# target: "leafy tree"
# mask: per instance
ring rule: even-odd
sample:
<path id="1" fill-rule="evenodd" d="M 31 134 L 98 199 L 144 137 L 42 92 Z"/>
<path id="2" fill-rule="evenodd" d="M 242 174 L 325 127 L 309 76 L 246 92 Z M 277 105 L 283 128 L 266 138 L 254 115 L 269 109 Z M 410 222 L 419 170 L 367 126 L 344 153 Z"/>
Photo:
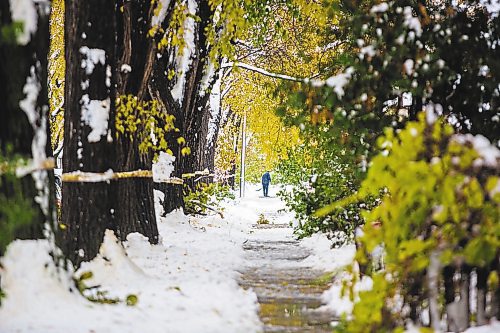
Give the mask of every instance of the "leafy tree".
<path id="1" fill-rule="evenodd" d="M 358 196 L 375 195 L 381 188 L 386 191 L 379 206 L 366 212 L 366 222 L 380 222 L 376 224 L 367 223 L 364 228 L 365 235 L 360 239 L 364 246 L 357 254 L 357 259 L 362 263 L 368 260 L 367 255 L 382 243 L 385 251 L 384 259 L 385 267 L 384 272 L 372 272 L 374 285 L 372 290 L 360 294 L 360 301 L 356 304 L 353 312 L 354 318 L 348 325 L 348 332 L 365 332 L 368 326 L 371 331 L 384 331 L 403 325 L 407 315 L 416 323 L 420 321 L 419 312 L 429 310 L 432 327 L 440 330 L 441 310 L 446 305 L 449 323 L 459 315 L 449 305 L 455 301 L 455 291 L 453 285 L 453 275 L 443 275 L 445 292 L 449 297 L 441 298 L 439 283 L 429 284 L 441 274 L 443 267 L 461 272 L 462 278 L 468 290 L 470 272 L 475 271 L 480 278 L 478 297 L 480 324 L 485 324 L 486 293 L 489 289 L 494 300 L 498 295 L 498 284 L 487 285 L 487 279 L 498 282 L 498 249 L 500 242 L 500 230 L 497 222 L 500 217 L 500 196 L 498 192 L 500 151 L 489 143 L 484 136 L 454 134 L 454 129 L 441 118 L 434 123 L 426 121 L 422 113 L 419 121 L 409 122 L 403 131 L 397 132 L 389 127 L 377 142 L 382 152 L 373 159 L 371 168 L 361 186 Z M 468 298 L 461 294 L 461 306 L 465 308 L 465 315 L 469 313 Z M 452 324 L 448 329 L 463 330 L 463 326 Z M 404 311 L 405 306 L 409 306 L 409 313 Z M 395 302 L 398 297 L 402 302 Z M 493 316 L 498 309 L 493 309 Z"/>

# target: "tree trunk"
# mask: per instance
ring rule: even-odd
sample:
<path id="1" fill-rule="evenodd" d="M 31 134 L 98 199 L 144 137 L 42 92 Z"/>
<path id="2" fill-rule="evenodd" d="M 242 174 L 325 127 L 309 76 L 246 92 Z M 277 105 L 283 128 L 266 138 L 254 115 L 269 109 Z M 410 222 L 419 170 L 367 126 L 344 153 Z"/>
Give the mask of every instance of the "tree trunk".
<path id="1" fill-rule="evenodd" d="M 179 105 L 174 99 L 170 91 L 172 83 L 165 74 L 165 69 L 172 65 L 168 60 L 168 56 L 164 55 L 161 59 L 155 63 L 152 79 L 149 85 L 149 89 L 150 93 L 156 100 L 160 101 L 163 112 L 171 114 L 175 117 L 174 124 L 176 128 L 181 129 L 183 120 L 182 113 Z M 164 194 L 162 205 L 164 215 L 184 206 L 183 195 L 183 186 L 178 184 L 160 183 L 155 183 L 154 188 Z M 181 148 L 177 139 L 182 136 L 180 132 L 169 132 L 166 137 L 168 148 L 172 151 L 175 158 L 174 167 L 174 173 L 170 176 L 182 178 L 181 163 Z"/>
<path id="2" fill-rule="evenodd" d="M 199 1 L 197 11 L 201 21 L 195 25 L 195 29 L 193 37 L 195 46 L 192 52 L 190 66 L 185 78 L 185 83 L 181 102 L 182 118 L 182 127 L 181 132 L 186 141 L 187 146 L 191 148 L 191 154 L 182 156 L 179 164 L 180 170 L 184 175 L 190 173 L 203 170 L 207 157 L 205 153 L 208 130 L 208 124 L 210 120 L 209 100 L 211 89 L 215 81 L 214 78 L 216 76 L 210 73 L 209 64 L 209 49 L 205 34 L 205 29 L 209 27 L 213 13 L 207 1 Z M 196 190 L 195 178 L 185 178 L 185 188 L 189 190 Z M 207 86 L 202 85 L 204 81 L 208 82 Z"/>
<path id="3" fill-rule="evenodd" d="M 66 65 L 65 90 L 65 112 L 63 169 L 65 173 L 77 171 L 102 173 L 115 167 L 116 146 L 114 142 L 114 83 L 112 72 L 115 65 L 115 23 L 114 19 L 115 9 L 115 2 L 111 0 L 65 0 L 65 53 Z M 68 259 L 76 266 L 95 257 L 98 251 L 106 229 L 117 230 L 114 221 L 115 212 L 113 184 L 102 182 L 63 182 L 63 196 L 62 219 L 65 229 L 59 245 Z"/>
<path id="4" fill-rule="evenodd" d="M 147 93 L 147 82 L 150 76 L 156 52 L 155 41 L 147 36 L 150 26 L 152 14 L 152 3 L 148 1 L 119 1 L 116 9 L 118 42 L 116 74 L 117 80 L 117 96 L 130 95 L 136 96 L 140 100 L 151 100 Z M 124 241 L 129 233 L 138 232 L 147 237 L 152 244 L 158 243 L 158 233 L 154 203 L 153 182 L 152 178 L 126 178 L 116 181 L 116 203 L 117 207 L 116 216 L 119 237 Z M 140 140 L 121 134 L 117 140 L 117 162 L 116 167 L 118 171 L 151 170 L 152 166 L 152 153 L 140 153 L 139 148 Z"/>

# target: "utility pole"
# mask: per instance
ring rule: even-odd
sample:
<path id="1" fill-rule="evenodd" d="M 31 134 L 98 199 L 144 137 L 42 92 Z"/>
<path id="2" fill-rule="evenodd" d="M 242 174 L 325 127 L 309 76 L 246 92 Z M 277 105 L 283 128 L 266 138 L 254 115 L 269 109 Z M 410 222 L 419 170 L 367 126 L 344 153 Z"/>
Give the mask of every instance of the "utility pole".
<path id="1" fill-rule="evenodd" d="M 246 124 L 247 110 L 245 109 L 243 121 L 242 134 L 242 143 L 241 156 L 240 177 L 240 197 L 244 197 L 245 187 L 245 165 L 246 143 Z"/>

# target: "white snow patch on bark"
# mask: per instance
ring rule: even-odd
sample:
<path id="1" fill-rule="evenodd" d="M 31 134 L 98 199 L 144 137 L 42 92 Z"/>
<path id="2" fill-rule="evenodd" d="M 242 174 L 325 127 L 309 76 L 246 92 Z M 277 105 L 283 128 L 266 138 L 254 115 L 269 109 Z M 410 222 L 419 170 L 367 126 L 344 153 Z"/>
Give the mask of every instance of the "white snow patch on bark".
<path id="1" fill-rule="evenodd" d="M 152 17 L 151 27 L 152 25 L 152 27 L 161 25 L 165 18 L 167 13 L 167 10 L 170 4 L 170 0 L 161 0 L 158 2 L 158 6 L 161 6 L 160 10 Z"/>
<path id="2" fill-rule="evenodd" d="M 184 96 L 183 95 L 186 79 L 186 75 L 192 62 L 192 58 L 195 54 L 195 36 L 194 36 L 196 25 L 194 17 L 196 15 L 198 7 L 197 3 L 193 0 L 188 0 L 188 13 L 191 14 L 184 22 L 184 37 L 185 46 L 182 50 L 178 50 L 176 61 L 177 81 L 171 91 L 173 98 L 182 105 Z"/>
<path id="3" fill-rule="evenodd" d="M 103 65 L 105 64 L 106 54 L 104 50 L 96 48 L 90 48 L 86 46 L 82 46 L 79 51 L 83 56 L 81 64 L 81 68 L 85 69 L 86 74 L 88 75 L 92 74 L 95 67 L 95 65 L 99 64 Z"/>
<path id="4" fill-rule="evenodd" d="M 157 162 L 153 163 L 152 169 L 153 175 L 153 182 L 161 182 L 169 180 L 173 171 L 174 171 L 174 167 L 175 157 L 171 155 L 164 152 L 160 152 Z"/>
<path id="5" fill-rule="evenodd" d="M 123 64 L 121 67 L 121 72 L 126 73 L 130 73 L 132 71 L 132 67 L 128 64 Z"/>
<path id="6" fill-rule="evenodd" d="M 41 65 L 38 61 L 36 65 L 31 66 L 29 75 L 23 88 L 23 93 L 25 94 L 25 98 L 19 102 L 19 105 L 26 115 L 33 130 L 32 153 L 33 165 L 42 165 L 42 162 L 47 159 L 46 153 L 47 137 L 47 122 L 46 118 L 48 113 L 48 106 L 43 106 L 41 110 L 37 110 L 37 101 L 41 89 L 41 85 L 38 79 L 38 73 Z M 49 211 L 49 200 L 48 177 L 47 171 L 44 170 L 40 171 L 35 171 L 31 173 L 38 193 L 34 199 L 40 206 L 43 213 L 48 217 Z M 20 169 L 16 172 L 22 172 Z"/>
<path id="7" fill-rule="evenodd" d="M 102 136 L 106 136 L 108 129 L 109 114 L 111 102 L 109 97 L 104 100 L 90 100 L 88 95 L 84 94 L 82 97 L 81 102 L 82 106 L 81 113 L 81 118 L 83 122 L 91 128 L 91 132 L 89 134 L 87 138 L 89 142 L 99 142 Z"/>
<path id="8" fill-rule="evenodd" d="M 207 141 L 207 148 L 211 147 L 215 143 L 214 140 L 216 133 L 217 124 L 220 120 L 221 102 L 221 79 L 219 78 L 215 83 L 212 89 L 209 102 L 210 108 L 210 118 L 208 126 Z"/>
<path id="9" fill-rule="evenodd" d="M 203 97 L 209 89 L 210 87 L 210 83 L 212 80 L 215 74 L 215 68 L 214 63 L 210 60 L 209 59 L 209 63 L 202 78 L 200 86 L 200 97 Z"/>

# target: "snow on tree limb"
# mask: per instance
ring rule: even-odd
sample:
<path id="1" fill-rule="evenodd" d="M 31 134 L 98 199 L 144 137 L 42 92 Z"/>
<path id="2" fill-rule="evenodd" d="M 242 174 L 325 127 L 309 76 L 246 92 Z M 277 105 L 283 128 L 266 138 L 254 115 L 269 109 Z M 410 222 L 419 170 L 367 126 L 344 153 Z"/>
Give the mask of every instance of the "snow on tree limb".
<path id="1" fill-rule="evenodd" d="M 269 77 L 275 78 L 292 81 L 299 82 L 306 82 L 309 80 L 306 78 L 299 78 L 288 75 L 270 72 L 264 69 L 248 64 L 240 62 L 228 62 L 222 64 L 221 67 L 222 68 L 238 67 L 241 68 L 256 72 Z"/>

